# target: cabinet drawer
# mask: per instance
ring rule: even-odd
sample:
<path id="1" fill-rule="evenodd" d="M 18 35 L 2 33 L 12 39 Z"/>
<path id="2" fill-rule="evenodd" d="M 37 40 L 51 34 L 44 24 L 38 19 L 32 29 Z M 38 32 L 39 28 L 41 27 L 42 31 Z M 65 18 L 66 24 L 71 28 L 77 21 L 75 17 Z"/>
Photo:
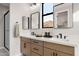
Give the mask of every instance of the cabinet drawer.
<path id="1" fill-rule="evenodd" d="M 43 46 L 43 41 L 36 40 L 32 39 L 31 42 L 33 44 L 34 44 L 38 45 Z"/>
<path id="2" fill-rule="evenodd" d="M 30 43 L 30 39 L 29 38 L 21 37 L 21 40 L 26 41 L 26 43 Z"/>
<path id="3" fill-rule="evenodd" d="M 52 56 L 52 50 L 47 48 L 44 48 L 44 56 Z"/>
<path id="4" fill-rule="evenodd" d="M 63 53 L 65 52 L 55 51 L 55 56 L 73 56 L 71 54 Z"/>
<path id="5" fill-rule="evenodd" d="M 21 53 L 28 56 L 30 55 L 30 43 L 26 43 L 26 41 L 21 41 Z"/>
<path id="6" fill-rule="evenodd" d="M 32 52 L 31 51 L 31 56 L 41 56 L 39 54 Z"/>
<path id="7" fill-rule="evenodd" d="M 26 41 L 21 41 L 21 53 L 25 55 L 26 55 Z"/>
<path id="8" fill-rule="evenodd" d="M 45 47 L 56 50 L 64 52 L 70 54 L 74 55 L 74 47 L 70 46 L 63 45 L 54 43 L 46 42 L 44 42 L 44 47 Z"/>
<path id="9" fill-rule="evenodd" d="M 63 52 L 58 51 L 49 49 L 48 48 L 44 48 L 44 56 L 72 56 L 72 54 L 68 54 Z"/>
<path id="10" fill-rule="evenodd" d="M 34 44 L 31 44 L 31 50 L 36 53 L 42 55 L 43 55 L 43 46 L 39 46 Z"/>

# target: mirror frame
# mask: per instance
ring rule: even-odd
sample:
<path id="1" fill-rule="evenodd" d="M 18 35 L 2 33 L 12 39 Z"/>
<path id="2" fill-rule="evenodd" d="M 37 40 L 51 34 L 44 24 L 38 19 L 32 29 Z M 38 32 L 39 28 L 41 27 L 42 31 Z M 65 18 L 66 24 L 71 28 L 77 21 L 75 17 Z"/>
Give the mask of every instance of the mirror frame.
<path id="1" fill-rule="evenodd" d="M 30 21 L 31 29 L 40 29 L 40 12 L 35 12 L 31 14 L 30 19 L 31 17 Z M 33 20 L 32 16 L 36 14 L 38 14 L 38 28 L 33 28 L 32 25 L 32 20 Z"/>
<path id="2" fill-rule="evenodd" d="M 71 3 L 72 5 L 72 26 L 70 27 L 58 28 L 55 24 L 56 20 L 54 20 L 54 29 L 69 29 L 73 28 L 73 3 Z M 61 5 L 65 4 L 63 3 L 62 3 L 55 5 L 53 8 L 53 9 L 58 6 Z M 66 8 L 66 10 L 67 10 L 67 9 Z M 54 14 L 54 16 L 55 16 L 55 15 Z M 55 18 L 54 17 L 54 19 L 55 19 Z M 56 27 L 55 28 L 55 26 L 56 26 Z"/>
<path id="3" fill-rule="evenodd" d="M 29 28 L 29 17 L 23 16 L 22 17 L 22 29 L 24 30 L 28 30 Z M 26 22 L 27 20 L 27 27 L 25 27 L 26 25 L 25 21 Z M 25 18 L 24 19 L 24 17 L 25 17 Z"/>

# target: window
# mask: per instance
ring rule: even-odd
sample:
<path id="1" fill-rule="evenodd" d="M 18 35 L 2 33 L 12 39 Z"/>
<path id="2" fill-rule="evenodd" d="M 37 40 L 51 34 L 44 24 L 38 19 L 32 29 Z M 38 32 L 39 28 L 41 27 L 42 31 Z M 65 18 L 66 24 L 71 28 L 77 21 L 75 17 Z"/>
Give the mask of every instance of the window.
<path id="1" fill-rule="evenodd" d="M 53 26 L 53 3 L 42 3 L 42 28 L 52 28 Z"/>

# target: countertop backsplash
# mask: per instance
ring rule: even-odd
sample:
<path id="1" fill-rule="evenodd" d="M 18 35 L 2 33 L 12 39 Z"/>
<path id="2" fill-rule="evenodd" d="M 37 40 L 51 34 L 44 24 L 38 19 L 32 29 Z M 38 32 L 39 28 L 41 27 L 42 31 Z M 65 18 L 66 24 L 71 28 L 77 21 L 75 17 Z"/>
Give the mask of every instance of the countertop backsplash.
<path id="1" fill-rule="evenodd" d="M 32 30 L 30 31 L 36 33 L 34 34 L 44 35 L 46 31 L 47 32 L 50 32 L 50 35 L 54 36 L 53 35 L 53 29 L 38 29 L 36 30 Z"/>

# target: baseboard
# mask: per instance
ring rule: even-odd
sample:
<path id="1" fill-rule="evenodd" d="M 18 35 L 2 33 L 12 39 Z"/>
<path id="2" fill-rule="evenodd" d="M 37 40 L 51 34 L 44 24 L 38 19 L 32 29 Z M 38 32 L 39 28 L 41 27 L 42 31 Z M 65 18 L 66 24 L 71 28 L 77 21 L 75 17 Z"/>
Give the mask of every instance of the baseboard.
<path id="1" fill-rule="evenodd" d="M 22 56 L 21 52 L 20 54 L 16 55 L 17 56 Z"/>
<path id="2" fill-rule="evenodd" d="M 22 56 L 22 54 L 20 53 L 15 55 L 9 55 L 12 56 Z"/>

